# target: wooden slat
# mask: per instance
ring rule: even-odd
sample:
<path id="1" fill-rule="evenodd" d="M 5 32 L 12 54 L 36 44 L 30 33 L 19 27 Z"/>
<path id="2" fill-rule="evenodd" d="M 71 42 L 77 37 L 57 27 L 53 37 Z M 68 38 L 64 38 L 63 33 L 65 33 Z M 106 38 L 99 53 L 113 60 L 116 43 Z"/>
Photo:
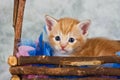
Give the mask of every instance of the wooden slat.
<path id="1" fill-rule="evenodd" d="M 17 66 L 15 67 L 11 67 L 10 70 L 11 74 L 14 75 L 20 75 L 18 74 L 22 75 L 20 74 L 24 75 L 33 74 L 43 75 L 58 76 L 120 76 L 120 69 L 118 68 L 108 68 L 98 67 L 86 68 L 72 67 L 55 68 L 42 67 L 32 66 Z"/>
<path id="2" fill-rule="evenodd" d="M 110 56 L 96 57 L 64 57 L 50 56 L 22 56 L 20 57 L 19 57 L 17 61 L 18 61 L 18 64 L 16 65 L 20 65 L 33 64 L 50 64 L 65 65 L 77 66 L 86 65 L 100 65 L 106 63 L 120 63 L 120 57 L 118 56 Z"/>

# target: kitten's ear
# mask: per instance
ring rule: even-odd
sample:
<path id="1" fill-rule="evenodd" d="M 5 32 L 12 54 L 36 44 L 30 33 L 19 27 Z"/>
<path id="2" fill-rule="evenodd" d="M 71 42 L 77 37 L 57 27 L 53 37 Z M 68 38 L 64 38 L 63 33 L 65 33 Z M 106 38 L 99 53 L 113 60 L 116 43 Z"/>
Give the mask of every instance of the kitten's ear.
<path id="1" fill-rule="evenodd" d="M 81 22 L 77 24 L 79 25 L 77 25 L 82 33 L 82 34 L 86 36 L 88 33 L 88 29 L 90 25 L 91 21 L 90 20 L 84 20 L 86 21 L 81 21 Z"/>
<path id="2" fill-rule="evenodd" d="M 46 30 L 48 34 L 49 34 L 49 33 L 52 29 L 52 28 L 57 22 L 57 20 L 50 16 L 46 15 L 45 18 L 46 26 Z"/>

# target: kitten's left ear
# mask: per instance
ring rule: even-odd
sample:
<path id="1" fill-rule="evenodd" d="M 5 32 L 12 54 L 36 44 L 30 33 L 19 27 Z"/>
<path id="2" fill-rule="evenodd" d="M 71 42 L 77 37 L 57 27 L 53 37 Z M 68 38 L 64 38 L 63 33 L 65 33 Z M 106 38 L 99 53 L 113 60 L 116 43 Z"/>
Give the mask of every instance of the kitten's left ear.
<path id="1" fill-rule="evenodd" d="M 49 33 L 57 22 L 57 20 L 50 16 L 46 15 L 45 17 L 46 25 L 46 30 L 48 34 L 49 34 Z"/>
<path id="2" fill-rule="evenodd" d="M 91 21 L 92 20 L 84 20 L 86 21 L 81 21 L 80 24 L 79 22 L 77 26 L 79 27 L 81 32 L 82 32 L 82 34 L 86 36 L 88 33 L 88 29 L 90 25 Z"/>

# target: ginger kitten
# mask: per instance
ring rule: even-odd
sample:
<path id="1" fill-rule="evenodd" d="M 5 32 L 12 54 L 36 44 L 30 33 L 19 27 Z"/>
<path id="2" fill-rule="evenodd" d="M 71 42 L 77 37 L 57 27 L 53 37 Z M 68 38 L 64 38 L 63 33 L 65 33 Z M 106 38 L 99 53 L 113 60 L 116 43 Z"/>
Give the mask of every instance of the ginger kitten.
<path id="1" fill-rule="evenodd" d="M 111 56 L 115 55 L 115 52 L 120 51 L 120 43 L 117 42 L 117 41 L 105 39 L 106 38 L 93 38 L 89 39 L 87 38 L 88 30 L 89 27 L 91 22 L 90 20 L 80 21 L 77 20 L 72 18 L 62 18 L 58 20 L 54 18 L 47 15 L 45 17 L 46 24 L 46 28 L 48 36 L 49 42 L 53 48 L 55 52 L 54 51 L 54 56 Z"/>

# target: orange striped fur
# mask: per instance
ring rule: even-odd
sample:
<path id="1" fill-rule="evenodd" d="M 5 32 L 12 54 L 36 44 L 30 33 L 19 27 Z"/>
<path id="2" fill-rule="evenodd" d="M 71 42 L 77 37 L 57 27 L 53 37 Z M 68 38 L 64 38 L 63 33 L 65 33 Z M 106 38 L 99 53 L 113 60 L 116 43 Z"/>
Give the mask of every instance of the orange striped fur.
<path id="1" fill-rule="evenodd" d="M 82 56 L 91 57 L 89 56 L 93 57 L 94 55 L 94 57 L 101 56 L 115 56 L 115 52 L 116 52 L 120 51 L 120 42 L 118 42 L 114 40 L 110 40 L 105 38 L 99 38 L 101 37 L 97 38 L 94 38 L 88 39 L 84 45 L 83 44 L 82 48 L 79 48 L 79 46 L 76 50 L 71 56 Z"/>
<path id="2" fill-rule="evenodd" d="M 115 41 L 103 38 L 95 38 L 87 39 L 87 34 L 90 22 L 90 20 L 82 21 L 77 20 L 72 18 L 62 18 L 58 20 L 55 19 L 47 15 L 45 18 L 46 20 L 46 27 L 48 35 L 49 42 L 53 48 L 55 52 L 54 56 L 111 56 L 115 55 L 115 52 L 120 51 L 120 43 L 119 43 Z M 71 38 L 75 39 L 74 40 L 74 42 L 71 42 L 72 39 Z M 58 37 L 59 35 L 59 39 Z M 56 38 L 57 36 L 57 40 Z"/>

